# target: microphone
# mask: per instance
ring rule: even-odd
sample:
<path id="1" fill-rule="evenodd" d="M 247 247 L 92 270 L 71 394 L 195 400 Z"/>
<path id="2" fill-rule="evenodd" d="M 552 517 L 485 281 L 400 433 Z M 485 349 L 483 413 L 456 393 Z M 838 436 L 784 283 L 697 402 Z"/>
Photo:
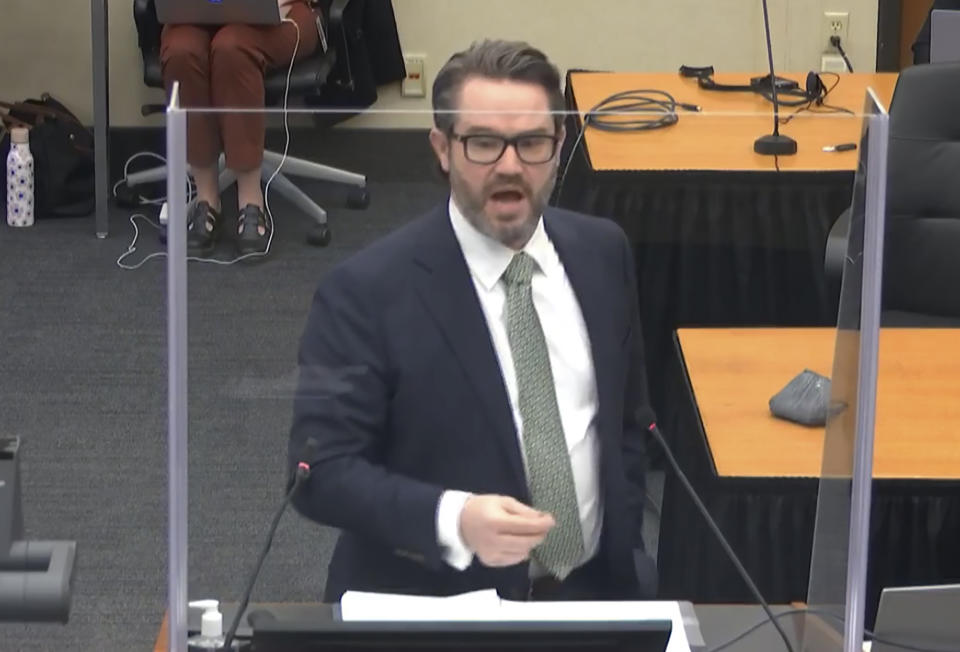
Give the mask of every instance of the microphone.
<path id="1" fill-rule="evenodd" d="M 647 407 L 639 407 L 636 413 L 638 421 L 654 436 L 663 450 L 670 465 L 724 550 L 726 554 L 733 563 L 737 571 L 783 640 L 788 651 L 795 652 L 786 634 L 764 598 L 703 503 L 696 491 L 678 464 L 657 425 L 653 411 Z"/>
<path id="2" fill-rule="evenodd" d="M 270 548 L 281 517 L 295 494 L 310 476 L 312 470 L 311 463 L 306 461 L 299 461 L 293 480 L 281 504 L 274 517 L 268 532 L 267 538 L 258 558 L 256 565 L 243 593 L 240 605 L 225 636 L 222 650 L 230 650 L 242 616 L 248 605 L 254 586 Z M 316 440 L 311 437 L 306 442 L 301 460 L 312 460 L 317 446 Z"/>
<path id="3" fill-rule="evenodd" d="M 762 0 L 767 52 L 774 117 L 773 133 L 762 136 L 755 140 L 754 151 L 759 154 L 766 155 L 791 155 L 797 153 L 797 144 L 795 140 L 779 133 L 779 104 L 777 86 L 777 79 L 774 72 L 774 68 L 767 0 Z"/>

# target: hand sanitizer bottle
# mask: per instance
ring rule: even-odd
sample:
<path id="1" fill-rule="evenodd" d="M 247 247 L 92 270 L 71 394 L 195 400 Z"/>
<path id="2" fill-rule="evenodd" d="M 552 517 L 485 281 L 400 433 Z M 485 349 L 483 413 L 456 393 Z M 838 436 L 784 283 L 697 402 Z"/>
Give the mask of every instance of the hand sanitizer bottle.
<path id="1" fill-rule="evenodd" d="M 219 610 L 219 602 L 215 600 L 200 600 L 187 603 L 190 608 L 204 609 L 201 620 L 201 633 L 188 638 L 188 652 L 200 652 L 212 650 L 221 650 L 225 641 L 223 633 L 223 619 L 222 614 Z"/>

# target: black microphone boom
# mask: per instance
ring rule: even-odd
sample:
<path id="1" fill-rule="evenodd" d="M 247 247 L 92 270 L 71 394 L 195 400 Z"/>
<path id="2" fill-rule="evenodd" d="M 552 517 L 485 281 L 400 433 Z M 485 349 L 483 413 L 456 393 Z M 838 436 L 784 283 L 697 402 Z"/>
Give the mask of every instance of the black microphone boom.
<path id="1" fill-rule="evenodd" d="M 795 140 L 779 133 L 779 106 L 777 86 L 777 79 L 775 75 L 767 0 L 762 0 L 766 42 L 774 120 L 773 133 L 762 136 L 755 140 L 754 151 L 759 154 L 766 155 L 791 155 L 797 153 L 797 144 Z"/>
<path id="2" fill-rule="evenodd" d="M 737 571 L 782 638 L 788 651 L 794 652 L 793 648 L 788 637 L 750 576 L 705 506 L 673 455 L 657 425 L 652 411 L 647 408 L 640 408 L 637 412 L 638 422 L 645 425 L 646 429 L 654 436 L 663 450 L 670 465 L 686 491 L 693 501 L 728 557 L 734 565 Z"/>
<path id="3" fill-rule="evenodd" d="M 316 446 L 316 442 L 311 436 L 304 447 L 304 452 L 298 464 L 283 500 L 274 516 L 265 542 L 258 557 L 256 565 L 249 579 L 244 591 L 237 611 L 224 639 L 223 651 L 231 650 L 241 618 L 248 605 L 254 586 L 271 545 L 281 518 L 293 497 L 310 475 L 314 461 Z"/>

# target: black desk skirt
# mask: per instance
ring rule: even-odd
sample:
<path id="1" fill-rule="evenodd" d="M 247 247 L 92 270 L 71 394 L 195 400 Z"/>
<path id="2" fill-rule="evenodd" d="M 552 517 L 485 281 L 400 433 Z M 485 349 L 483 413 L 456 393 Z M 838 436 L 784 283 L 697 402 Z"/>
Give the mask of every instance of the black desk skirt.
<path id="1" fill-rule="evenodd" d="M 595 171 L 577 117 L 573 112 L 564 120 L 567 132 L 555 202 L 561 207 L 612 219 L 622 226 L 633 245 L 652 402 L 661 419 L 667 401 L 660 379 L 665 370 L 673 331 L 681 326 L 835 325 L 839 287 L 829 287 L 823 268 L 824 252 L 830 228 L 851 202 L 854 172 L 622 171 Z M 578 111 L 568 73 L 565 100 L 569 111 Z"/>
<path id="2" fill-rule="evenodd" d="M 822 267 L 828 231 L 852 197 L 853 172 L 718 172 L 712 171 L 594 172 L 581 142 L 557 191 L 556 202 L 563 207 L 615 220 L 626 232 L 634 248 L 652 404 L 665 433 L 711 511 L 768 601 L 783 603 L 806 599 L 817 490 L 815 480 L 717 480 L 674 336 L 675 329 L 684 326 L 832 326 L 836 323 L 838 288 L 829 286 Z M 960 581 L 960 483 L 910 482 L 877 482 L 874 491 L 867 617 L 872 623 L 883 586 Z M 706 603 L 755 601 L 690 503 L 668 470 L 659 545 L 660 592 L 663 597 Z M 580 127 L 570 120 L 567 127 L 572 145 Z M 650 444 L 654 466 L 664 469 L 665 463 Z"/>
<path id="3" fill-rule="evenodd" d="M 672 434 L 676 457 L 765 598 L 771 602 L 806 601 L 817 498 L 816 479 L 768 478 L 717 478 L 676 338 L 666 374 L 668 402 L 667 414 L 660 420 Z M 960 482 L 918 481 L 876 481 L 873 489 L 867 595 L 867 625 L 872 627 L 882 587 L 960 582 Z M 659 545 L 660 596 L 667 599 L 683 599 L 701 603 L 756 602 L 676 479 L 667 471 Z"/>
<path id="4" fill-rule="evenodd" d="M 823 271 L 824 251 L 829 230 L 851 199 L 853 172 L 808 173 L 680 171 L 648 172 L 594 172 L 580 145 L 557 192 L 557 203 L 562 207 L 612 219 L 622 226 L 633 245 L 652 402 L 659 415 L 666 406 L 661 379 L 671 347 L 671 333 L 680 326 L 762 326 L 766 325 L 835 326 L 839 287 L 830 287 Z"/>

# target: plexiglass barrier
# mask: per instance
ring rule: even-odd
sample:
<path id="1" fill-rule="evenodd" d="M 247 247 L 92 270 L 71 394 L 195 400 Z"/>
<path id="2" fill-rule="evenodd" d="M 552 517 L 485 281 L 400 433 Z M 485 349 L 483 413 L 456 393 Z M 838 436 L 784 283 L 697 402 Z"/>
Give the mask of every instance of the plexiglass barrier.
<path id="1" fill-rule="evenodd" d="M 850 195 L 865 116 L 857 107 L 783 106 L 776 130 L 797 140 L 797 154 L 757 154 L 755 141 L 775 130 L 771 103 L 758 94 L 744 110 L 708 107 L 695 78 L 680 81 L 697 100 L 675 105 L 655 98 L 615 100 L 617 79 L 584 75 L 582 100 L 573 75 L 563 110 L 551 111 L 544 91 L 531 83 L 473 80 L 460 89 L 459 104 L 436 113 L 367 112 L 381 119 L 434 124 L 433 130 L 319 129 L 331 112 L 290 110 L 288 145 L 281 111 L 169 110 L 169 184 L 184 203 L 169 210 L 167 263 L 171 308 L 171 581 L 170 625 L 176 640 L 186 641 L 189 599 L 241 602 L 269 526 L 301 461 L 314 467 L 283 520 L 253 592 L 253 603 L 335 602 L 345 590 L 446 595 L 493 588 L 509 603 L 531 596 L 527 559 L 540 569 L 542 549 L 571 526 L 578 546 L 572 562 L 596 598 L 658 597 L 652 561 L 660 556 L 661 589 L 678 571 L 663 564 L 667 514 L 644 506 L 649 460 L 678 487 L 643 419 L 653 410 L 666 413 L 662 392 L 670 351 L 662 314 L 647 331 L 646 315 L 662 310 L 665 287 L 724 302 L 743 326 L 763 324 L 754 311 L 778 312 L 777 301 L 762 305 L 777 283 L 813 284 L 808 319 L 832 311 L 822 267 L 823 225 L 781 227 L 788 216 L 769 197 L 748 215 L 728 204 L 706 205 L 698 180 L 789 183 L 789 175 L 848 172 Z M 510 496 L 554 515 L 543 543 L 507 563 L 475 555 L 460 572 L 442 554 L 440 498 L 451 491 Z M 206 122 L 223 126 L 252 116 L 270 125 L 262 168 L 254 176 L 265 191 L 264 216 L 245 210 L 239 188 L 216 193 L 220 208 L 199 212 L 186 195 L 202 192 L 197 174 L 187 175 L 191 125 Z M 539 493 L 536 427 L 542 418 L 559 419 L 551 449 L 566 445 L 572 503 L 559 504 Z M 617 203 L 619 197 L 657 176 L 691 179 L 689 199 L 703 208 L 669 215 L 662 207 Z M 539 354 L 552 374 L 547 417 L 528 412 L 531 355 L 522 344 L 531 329 L 540 336 Z M 532 258 L 534 322 L 515 322 L 523 300 L 502 277 L 518 250 Z M 688 443 L 698 436 L 661 421 L 695 487 L 708 486 Z M 292 187 L 323 208 L 330 240 L 316 238 L 319 220 L 284 190 Z M 683 252 L 686 267 L 670 279 L 668 266 L 654 266 L 665 251 Z M 364 183 L 325 179 L 319 163 L 364 176 Z M 226 185 L 244 176 L 229 170 L 226 157 L 211 168 Z M 771 420 L 765 400 L 780 388 L 770 386 L 767 398 L 749 408 Z M 739 267 L 740 283 L 716 284 Z M 798 630 L 787 623 L 783 633 L 797 645 Z M 245 618 L 237 631 L 249 638 L 252 624 Z M 722 643 L 725 634 L 712 630 L 705 640 Z M 763 280 L 764 263 L 777 272 Z M 243 249 L 259 241 L 264 252 Z"/>

